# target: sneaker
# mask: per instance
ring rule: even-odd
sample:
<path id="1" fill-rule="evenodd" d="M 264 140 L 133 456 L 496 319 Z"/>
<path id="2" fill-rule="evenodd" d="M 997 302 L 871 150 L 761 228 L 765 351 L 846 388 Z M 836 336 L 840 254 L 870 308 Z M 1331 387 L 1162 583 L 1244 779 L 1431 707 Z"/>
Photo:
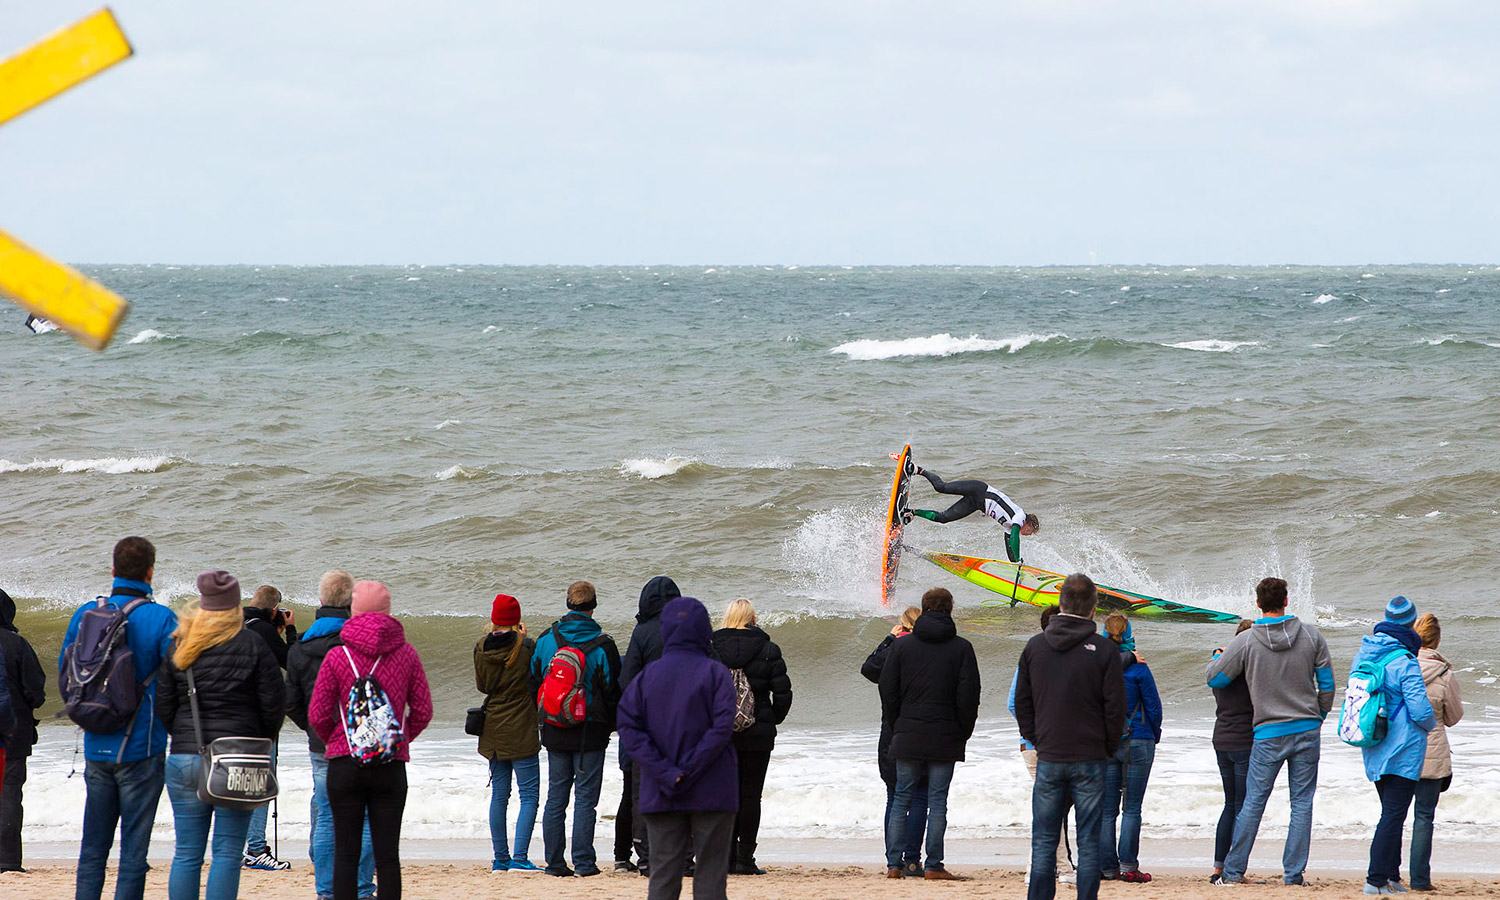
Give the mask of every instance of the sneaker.
<path id="1" fill-rule="evenodd" d="M 614 872 L 618 874 L 628 874 L 638 872 L 638 867 L 628 860 L 617 860 L 614 864 Z"/>
<path id="2" fill-rule="evenodd" d="M 1077 879 L 1076 872 L 1072 871 L 1067 871 L 1057 875 L 1057 883 L 1072 885 L 1077 883 Z"/>
<path id="3" fill-rule="evenodd" d="M 504 874 L 509 868 L 508 864 L 504 864 L 492 862 L 492 867 L 490 871 L 490 875 L 497 875 Z"/>
<path id="4" fill-rule="evenodd" d="M 1410 891 L 1398 880 L 1393 880 L 1388 882 L 1387 886 L 1391 891 L 1393 893 L 1407 893 Z"/>
<path id="5" fill-rule="evenodd" d="M 1215 873 L 1210 875 L 1209 880 L 1210 885 L 1218 885 L 1222 883 L 1223 879 L 1221 873 Z"/>
<path id="6" fill-rule="evenodd" d="M 1396 891 L 1392 890 L 1389 884 L 1382 886 L 1377 886 L 1366 882 L 1363 887 L 1363 893 L 1367 895 L 1385 895 L 1397 893 Z"/>
<path id="7" fill-rule="evenodd" d="M 242 863 L 243 868 L 271 871 L 285 871 L 291 868 L 290 862 L 277 859 L 268 849 L 256 855 L 245 853 Z"/>
<path id="8" fill-rule="evenodd" d="M 1142 871 L 1135 870 L 1121 872 L 1119 876 L 1119 880 L 1129 883 L 1147 883 L 1151 881 L 1151 875 Z"/>
<path id="9" fill-rule="evenodd" d="M 532 872 L 536 872 L 540 871 L 539 867 L 525 859 L 512 859 L 507 868 L 512 871 Z"/>

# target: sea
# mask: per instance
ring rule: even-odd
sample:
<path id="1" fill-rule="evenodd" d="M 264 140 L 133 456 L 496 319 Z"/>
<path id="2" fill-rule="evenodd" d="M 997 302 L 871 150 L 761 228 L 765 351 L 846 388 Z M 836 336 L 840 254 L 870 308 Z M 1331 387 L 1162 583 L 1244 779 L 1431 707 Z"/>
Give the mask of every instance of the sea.
<path id="1" fill-rule="evenodd" d="M 311 620 L 319 575 L 333 566 L 385 582 L 434 687 L 437 721 L 414 745 L 404 836 L 413 842 L 484 838 L 488 770 L 460 725 L 476 695 L 470 657 L 497 591 L 518 596 L 533 634 L 561 615 L 566 586 L 582 578 L 598 586 L 600 620 L 623 648 L 646 580 L 665 573 L 717 615 L 734 597 L 749 597 L 788 661 L 795 699 L 769 770 L 761 840 L 878 837 L 885 792 L 875 769 L 878 693 L 858 672 L 901 608 L 938 584 L 955 592 L 959 631 L 976 645 L 984 684 L 979 725 L 954 781 L 949 823 L 956 838 L 1021 837 L 1029 832 L 1029 792 L 1005 698 L 1022 645 L 1038 629 L 1036 608 L 985 605 L 989 595 L 912 555 L 901 565 L 895 606 L 881 605 L 877 569 L 894 452 L 911 443 L 916 461 L 947 477 L 990 481 L 1043 521 L 1022 548 L 1029 564 L 1207 608 L 1253 615 L 1253 584 L 1268 574 L 1289 579 L 1292 611 L 1324 631 L 1340 686 L 1359 642 L 1398 593 L 1439 617 L 1466 703 L 1466 719 L 1451 730 L 1455 778 L 1439 809 L 1440 844 L 1500 842 L 1500 621 L 1495 588 L 1500 531 L 1500 268 L 1479 266 L 958 268 L 740 267 L 187 267 L 87 266 L 134 307 L 109 349 L 91 353 L 60 333 L 31 335 L 18 311 L 0 334 L 0 585 L 18 600 L 18 624 L 52 668 L 70 612 L 108 587 L 112 543 L 134 533 L 156 544 L 158 599 L 187 604 L 199 571 L 226 568 L 246 587 L 277 585 L 303 625 Z M 1162 693 L 1166 722 L 1143 812 L 1147 838 L 1209 838 L 1221 804 L 1204 665 L 1233 627 L 1149 619 L 1134 630 Z M 27 840 L 76 841 L 83 793 L 76 734 L 52 699 L 27 786 Z M 1371 833 L 1380 808 L 1355 750 L 1341 744 L 1325 726 L 1315 834 L 1354 839 Z M 947 525 L 914 521 L 907 540 L 927 549 L 1003 558 L 1001 529 L 978 517 Z M 306 829 L 308 785 L 301 733 L 285 726 L 281 833 Z M 600 813 L 613 816 L 620 777 L 611 764 Z M 1281 792 L 1266 815 L 1265 834 L 1285 833 Z M 913 505 L 945 504 L 918 479 Z M 157 834 L 172 833 L 164 801 Z"/>

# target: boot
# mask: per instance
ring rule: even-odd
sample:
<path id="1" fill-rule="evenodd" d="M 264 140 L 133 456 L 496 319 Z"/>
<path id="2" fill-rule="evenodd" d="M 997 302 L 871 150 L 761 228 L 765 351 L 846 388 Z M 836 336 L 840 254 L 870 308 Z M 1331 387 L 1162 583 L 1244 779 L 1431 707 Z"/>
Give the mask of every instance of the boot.
<path id="1" fill-rule="evenodd" d="M 731 868 L 731 873 L 746 875 L 763 875 L 767 873 L 764 869 L 759 868 L 754 858 L 755 845 L 741 842 L 735 848 Z"/>

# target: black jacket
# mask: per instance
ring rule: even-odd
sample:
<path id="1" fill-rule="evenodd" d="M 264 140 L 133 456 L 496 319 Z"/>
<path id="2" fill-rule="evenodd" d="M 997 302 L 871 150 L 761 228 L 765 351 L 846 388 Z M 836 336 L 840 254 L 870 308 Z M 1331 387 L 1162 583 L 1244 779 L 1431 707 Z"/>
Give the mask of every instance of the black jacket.
<path id="1" fill-rule="evenodd" d="M 308 705 L 324 658 L 331 649 L 342 644 L 341 635 L 337 629 L 328 632 L 316 622 L 288 652 L 286 671 L 287 715 L 308 736 L 309 752 L 320 754 L 326 753 L 326 745 L 308 725 Z M 315 616 L 316 621 L 328 618 L 348 621 L 350 614 L 349 608 L 318 607 Z"/>
<path id="2" fill-rule="evenodd" d="M 1211 745 L 1217 750 L 1229 752 L 1251 750 L 1253 743 L 1253 724 L 1254 714 L 1250 691 L 1247 681 L 1243 674 L 1236 678 L 1226 687 L 1213 689 L 1216 702 L 1216 716 Z"/>
<path id="3" fill-rule="evenodd" d="M 934 610 L 922 613 L 908 638 L 892 642 L 879 679 L 883 720 L 890 725 L 892 736 L 889 754 L 892 758 L 940 762 L 964 760 L 965 746 L 973 732 L 980 702 L 980 674 L 972 644 L 960 637 L 950 614 Z"/>
<path id="4" fill-rule="evenodd" d="M 1118 645 L 1098 634 L 1094 620 L 1060 613 L 1049 624 L 1046 631 L 1030 638 L 1020 658 L 1016 691 L 1016 716 L 1022 737 L 1036 746 L 1039 760 L 1051 763 L 1101 761 L 1112 757 L 1125 730 L 1125 691 Z"/>
<path id="5" fill-rule="evenodd" d="M 285 687 L 274 658 L 259 637 L 241 629 L 231 640 L 205 650 L 191 666 L 197 693 L 197 702 L 204 741 L 230 736 L 276 737 L 282 723 L 286 699 Z M 171 754 L 194 753 L 199 749 L 193 719 L 186 673 L 176 667 L 172 653 L 167 654 L 157 681 L 156 714 L 171 733 Z"/>
<path id="6" fill-rule="evenodd" d="M 711 643 L 726 668 L 744 670 L 755 700 L 755 723 L 745 730 L 733 734 L 733 743 L 737 750 L 764 753 L 773 750 L 778 725 L 784 721 L 792 703 L 793 695 L 786 665 L 780 649 L 763 630 L 753 624 L 745 628 L 716 630 Z"/>
<path id="7" fill-rule="evenodd" d="M 15 603 L 9 595 L 0 589 L 0 656 L 3 656 L 4 670 L 0 675 L 6 679 L 11 706 L 16 723 L 10 735 L 0 736 L 0 746 L 4 747 L 8 756 L 27 756 L 36 742 L 38 721 L 32 713 L 45 702 L 46 676 L 34 650 L 26 639 L 19 634 L 14 624 L 16 609 Z"/>
<path id="8" fill-rule="evenodd" d="M 877 743 L 877 764 L 882 780 L 894 789 L 896 779 L 895 762 L 889 756 L 889 748 L 892 734 L 890 725 L 882 715 L 880 730 Z M 893 634 L 887 634 L 862 664 L 861 673 L 867 680 L 878 686 L 885 662 L 891 647 L 898 637 Z"/>
<path id="9" fill-rule="evenodd" d="M 667 602 L 681 596 L 679 588 L 671 578 L 666 576 L 655 576 L 641 590 L 635 626 L 621 663 L 620 678 L 620 688 L 622 692 L 647 664 L 661 657 L 663 650 L 663 643 L 661 634 L 660 615 Z"/>
<path id="10" fill-rule="evenodd" d="M 243 608 L 246 629 L 254 633 L 263 639 L 272 653 L 279 667 L 286 669 L 289 649 L 297 642 L 297 630 L 289 623 L 286 627 L 284 636 L 279 633 L 272 619 L 272 611 L 248 606 Z"/>

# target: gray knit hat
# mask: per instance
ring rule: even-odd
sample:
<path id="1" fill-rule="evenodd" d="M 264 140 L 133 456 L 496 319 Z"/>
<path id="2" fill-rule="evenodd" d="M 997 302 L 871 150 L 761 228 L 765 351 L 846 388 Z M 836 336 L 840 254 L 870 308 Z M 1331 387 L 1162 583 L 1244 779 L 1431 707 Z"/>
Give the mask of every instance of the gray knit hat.
<path id="1" fill-rule="evenodd" d="M 205 611 L 225 611 L 239 608 L 241 603 L 241 592 L 238 580 L 228 572 L 221 570 L 213 570 L 201 574 L 197 580 L 197 586 L 200 596 L 199 607 Z"/>

